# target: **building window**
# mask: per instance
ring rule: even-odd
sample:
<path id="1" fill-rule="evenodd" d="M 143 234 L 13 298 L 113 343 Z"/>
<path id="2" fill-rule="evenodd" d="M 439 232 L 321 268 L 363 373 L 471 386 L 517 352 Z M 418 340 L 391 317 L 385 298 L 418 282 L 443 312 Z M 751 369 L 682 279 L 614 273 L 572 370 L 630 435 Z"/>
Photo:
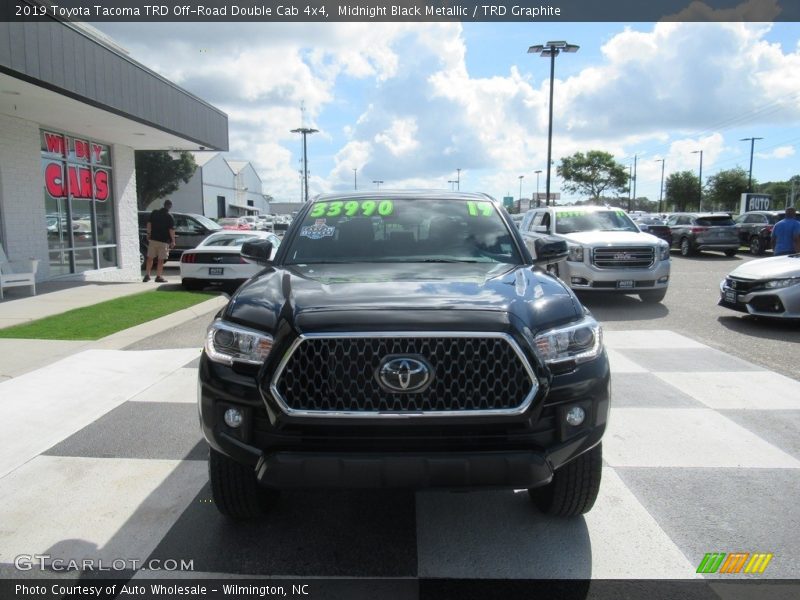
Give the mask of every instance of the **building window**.
<path id="1" fill-rule="evenodd" d="M 109 146 L 90 139 L 41 130 L 41 148 L 50 272 L 52 276 L 71 274 L 118 265 L 118 255 L 112 175 L 112 160 Z"/>

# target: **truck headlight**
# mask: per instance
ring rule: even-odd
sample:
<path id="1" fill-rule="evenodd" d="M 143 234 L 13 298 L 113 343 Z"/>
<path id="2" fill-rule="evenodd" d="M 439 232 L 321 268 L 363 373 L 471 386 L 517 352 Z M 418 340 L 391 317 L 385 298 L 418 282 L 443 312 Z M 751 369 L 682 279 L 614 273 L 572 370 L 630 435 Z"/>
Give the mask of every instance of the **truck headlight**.
<path id="1" fill-rule="evenodd" d="M 659 252 L 660 260 L 670 260 L 670 246 L 665 243 L 660 245 L 659 246 Z"/>
<path id="2" fill-rule="evenodd" d="M 602 331 L 600 325 L 591 317 L 587 316 L 576 324 L 549 330 L 539 334 L 534 338 L 535 348 L 540 357 L 548 364 L 555 364 L 570 360 L 580 363 L 594 359 L 599 355 L 602 349 Z"/>
<path id="3" fill-rule="evenodd" d="M 216 320 L 208 327 L 205 345 L 206 354 L 213 361 L 232 366 L 233 362 L 258 365 L 262 364 L 268 356 L 273 344 L 273 338 L 261 332 L 220 320 Z"/>
<path id="4" fill-rule="evenodd" d="M 583 262 L 584 258 L 584 250 L 583 246 L 577 245 L 569 245 L 569 254 L 566 260 L 570 262 Z"/>

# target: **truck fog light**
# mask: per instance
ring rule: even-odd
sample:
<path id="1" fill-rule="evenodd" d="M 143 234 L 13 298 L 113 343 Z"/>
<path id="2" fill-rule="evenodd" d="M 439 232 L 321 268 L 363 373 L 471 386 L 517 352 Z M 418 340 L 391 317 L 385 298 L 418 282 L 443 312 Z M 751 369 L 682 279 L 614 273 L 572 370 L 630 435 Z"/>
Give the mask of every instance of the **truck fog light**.
<path id="1" fill-rule="evenodd" d="M 665 283 L 669 280 L 669 276 L 665 276 L 658 279 L 658 283 Z"/>
<path id="2" fill-rule="evenodd" d="M 585 412 L 580 406 L 575 406 L 569 410 L 566 414 L 565 418 L 568 424 L 572 426 L 578 426 L 582 424 L 585 418 Z M 226 414 L 226 421 L 227 419 L 227 412 Z"/>
<path id="3" fill-rule="evenodd" d="M 242 412 L 238 409 L 234 408 L 230 408 L 225 411 L 224 416 L 224 420 L 227 425 L 232 428 L 236 428 L 240 427 L 243 421 L 243 416 Z"/>

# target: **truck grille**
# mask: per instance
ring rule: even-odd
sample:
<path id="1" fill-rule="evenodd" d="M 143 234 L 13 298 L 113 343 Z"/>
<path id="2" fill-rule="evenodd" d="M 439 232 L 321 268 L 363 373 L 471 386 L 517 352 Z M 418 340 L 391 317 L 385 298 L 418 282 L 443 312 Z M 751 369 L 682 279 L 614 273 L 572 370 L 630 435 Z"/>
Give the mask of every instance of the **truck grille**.
<path id="1" fill-rule="evenodd" d="M 648 268 L 653 265 L 655 258 L 655 249 L 652 247 L 623 247 L 621 248 L 597 248 L 593 250 L 592 257 L 593 264 L 598 268 L 614 269 L 617 268 Z"/>
<path id="2" fill-rule="evenodd" d="M 326 334 L 302 336 L 291 347 L 276 371 L 270 390 L 285 412 L 291 414 L 317 416 L 379 417 L 415 414 L 453 416 L 481 414 L 519 414 L 529 406 L 538 388 L 536 377 L 513 339 L 505 334 L 402 333 L 380 334 Z M 390 392 L 379 380 L 378 373 L 386 357 L 415 357 L 430 366 L 430 384 L 416 392 Z"/>

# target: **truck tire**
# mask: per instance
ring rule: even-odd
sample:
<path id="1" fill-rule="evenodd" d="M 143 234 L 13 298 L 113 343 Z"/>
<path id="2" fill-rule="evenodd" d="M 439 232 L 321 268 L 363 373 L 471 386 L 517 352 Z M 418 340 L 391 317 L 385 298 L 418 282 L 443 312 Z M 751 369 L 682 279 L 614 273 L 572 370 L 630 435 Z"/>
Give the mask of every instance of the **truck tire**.
<path id="1" fill-rule="evenodd" d="M 219 512 L 235 520 L 245 520 L 258 518 L 264 516 L 272 504 L 277 500 L 279 492 L 261 487 L 258 483 L 255 474 L 252 468 L 240 464 L 211 448 L 208 465 L 213 500 Z"/>
<path id="2" fill-rule="evenodd" d="M 539 510 L 549 515 L 564 517 L 570 517 L 587 513 L 593 506 L 597 497 L 600 485 L 602 470 L 602 444 L 598 445 L 556 470 L 551 483 L 542 487 L 528 489 L 530 498 Z"/>

